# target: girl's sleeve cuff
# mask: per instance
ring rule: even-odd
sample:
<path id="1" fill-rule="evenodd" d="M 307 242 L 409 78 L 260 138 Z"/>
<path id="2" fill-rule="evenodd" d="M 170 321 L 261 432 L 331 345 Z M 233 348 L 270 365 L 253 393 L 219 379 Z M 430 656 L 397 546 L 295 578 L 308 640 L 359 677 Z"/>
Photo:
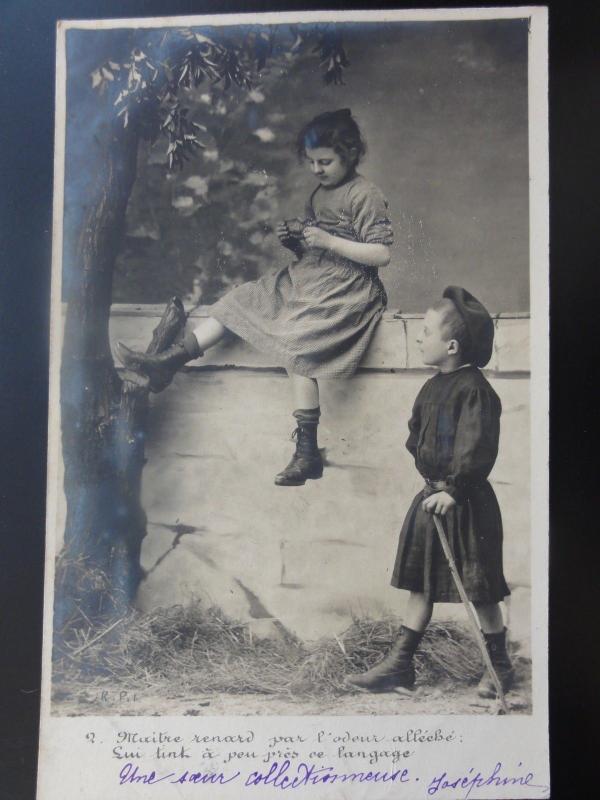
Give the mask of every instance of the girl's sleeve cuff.
<path id="1" fill-rule="evenodd" d="M 365 243 L 372 244 L 382 244 L 388 246 L 392 246 L 394 241 L 393 232 L 390 225 L 389 226 L 384 223 L 372 226 L 365 238 Z"/>

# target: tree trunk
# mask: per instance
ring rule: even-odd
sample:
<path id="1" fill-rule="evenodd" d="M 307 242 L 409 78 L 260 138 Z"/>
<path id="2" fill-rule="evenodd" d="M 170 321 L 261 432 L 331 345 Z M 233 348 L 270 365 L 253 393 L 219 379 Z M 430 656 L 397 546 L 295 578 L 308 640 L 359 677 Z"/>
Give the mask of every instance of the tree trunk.
<path id="1" fill-rule="evenodd" d="M 145 516 L 140 505 L 139 493 L 144 457 L 145 400 L 137 404 L 134 398 L 143 393 L 143 388 L 129 384 L 122 402 L 123 383 L 116 373 L 111 356 L 108 331 L 114 264 L 124 229 L 126 208 L 136 174 L 138 136 L 134 126 L 126 128 L 119 121 L 112 125 L 105 153 L 98 170 L 98 191 L 80 237 L 77 274 L 72 284 L 67 308 L 61 370 L 61 397 L 62 435 L 67 511 L 64 546 L 57 563 L 55 617 L 55 630 L 59 632 L 79 615 L 90 620 L 123 613 L 133 599 L 141 577 L 140 550 L 145 531 Z"/>

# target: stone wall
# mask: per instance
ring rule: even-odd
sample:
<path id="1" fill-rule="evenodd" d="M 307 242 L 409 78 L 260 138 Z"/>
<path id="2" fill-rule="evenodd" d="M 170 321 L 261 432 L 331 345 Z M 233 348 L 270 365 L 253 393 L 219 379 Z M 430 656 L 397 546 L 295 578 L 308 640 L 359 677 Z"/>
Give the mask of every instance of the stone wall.
<path id="1" fill-rule="evenodd" d="M 142 562 L 149 574 L 139 590 L 138 606 L 145 610 L 197 598 L 247 622 L 258 635 L 276 630 L 276 621 L 306 640 L 343 631 L 354 614 L 402 613 L 405 594 L 388 586 L 399 530 L 406 509 L 422 483 L 404 446 L 409 414 L 418 389 L 431 372 L 420 367 L 416 339 L 423 320 L 414 315 L 385 316 L 359 373 L 349 381 L 322 381 L 322 422 L 319 433 L 327 464 L 323 479 L 295 488 L 275 487 L 273 477 L 287 462 L 294 447 L 289 438 L 294 425 L 287 376 L 270 360 L 235 338 L 215 348 L 177 375 L 172 386 L 152 400 L 142 498 L 149 520 Z M 529 637 L 530 551 L 529 481 L 529 316 L 503 313 L 495 318 L 496 344 L 487 375 L 503 402 L 500 454 L 491 477 L 503 514 L 505 529 L 505 574 L 513 592 L 508 610 L 513 634 L 527 648 Z M 145 348 L 163 309 L 151 306 L 113 306 L 110 338 Z M 461 607 L 441 604 L 435 611 L 440 618 L 465 615 Z M 199 309 L 189 321 L 192 328 L 204 312 Z"/>

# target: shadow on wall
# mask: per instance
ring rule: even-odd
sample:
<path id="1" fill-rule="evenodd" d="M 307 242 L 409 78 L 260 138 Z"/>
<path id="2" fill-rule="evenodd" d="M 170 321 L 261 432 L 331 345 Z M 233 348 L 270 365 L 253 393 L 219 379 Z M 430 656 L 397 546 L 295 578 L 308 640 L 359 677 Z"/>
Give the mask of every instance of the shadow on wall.
<path id="1" fill-rule="evenodd" d="M 144 478 L 144 504 L 151 524 L 144 548 L 144 567 L 160 564 L 140 588 L 139 603 L 143 609 L 199 598 L 208 605 L 217 604 L 233 617 L 268 627 L 273 618 L 305 640 L 345 630 L 354 613 L 375 615 L 403 612 L 402 596 L 388 585 L 400 526 L 408 505 L 422 484 L 404 447 L 408 410 L 424 377 L 417 374 L 361 374 L 347 382 L 344 403 L 339 403 L 340 382 L 324 384 L 320 443 L 326 452 L 327 464 L 323 479 L 292 489 L 273 486 L 273 476 L 287 462 L 292 450 L 287 378 L 278 374 L 231 371 L 221 372 L 219 384 L 211 384 L 210 374 L 191 371 L 178 375 L 170 392 L 155 399 L 155 410 L 163 416 L 160 434 L 153 426 Z M 529 570 L 528 458 L 514 445 L 528 439 L 528 381 L 525 377 L 493 380 L 505 406 L 500 457 L 491 477 L 505 521 L 505 571 L 510 584 L 525 587 L 528 602 Z M 460 616 L 461 609 L 449 605 L 438 610 L 445 618 Z M 512 609 L 518 620 L 524 600 Z"/>

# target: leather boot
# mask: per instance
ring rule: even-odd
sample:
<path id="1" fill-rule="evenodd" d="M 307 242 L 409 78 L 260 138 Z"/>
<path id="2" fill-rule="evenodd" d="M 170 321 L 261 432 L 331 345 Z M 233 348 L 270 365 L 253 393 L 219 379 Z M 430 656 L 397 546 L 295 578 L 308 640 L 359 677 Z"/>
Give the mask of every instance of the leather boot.
<path id="1" fill-rule="evenodd" d="M 413 661 L 414 654 L 424 634 L 401 625 L 399 635 L 386 656 L 382 661 L 363 674 L 347 676 L 346 681 L 353 686 L 360 689 L 376 692 L 386 691 L 397 687 L 412 688 L 415 680 L 415 673 Z"/>
<path id="2" fill-rule="evenodd" d="M 484 633 L 485 642 L 491 660 L 499 679 L 504 692 L 508 692 L 512 686 L 514 681 L 514 670 L 506 648 L 506 635 L 507 631 L 505 627 L 502 632 L 493 634 Z M 496 698 L 497 694 L 496 689 L 487 669 L 486 668 L 478 686 L 478 696 L 486 698 Z"/>
<path id="3" fill-rule="evenodd" d="M 184 340 L 173 345 L 162 352 L 153 355 L 132 350 L 126 347 L 122 342 L 118 342 L 115 348 L 116 354 L 125 367 L 148 376 L 150 380 L 150 390 L 156 393 L 161 391 L 169 385 L 178 369 L 186 363 L 203 355 L 193 334 L 187 334 Z"/>
<path id="4" fill-rule="evenodd" d="M 296 451 L 286 468 L 275 477 L 275 484 L 281 486 L 297 486 L 304 485 L 307 479 L 317 479 L 322 477 L 323 465 L 317 442 L 317 429 L 320 412 L 320 409 L 300 409 L 295 411 L 294 415 L 298 421 L 298 425 L 291 437 L 296 440 Z"/>

